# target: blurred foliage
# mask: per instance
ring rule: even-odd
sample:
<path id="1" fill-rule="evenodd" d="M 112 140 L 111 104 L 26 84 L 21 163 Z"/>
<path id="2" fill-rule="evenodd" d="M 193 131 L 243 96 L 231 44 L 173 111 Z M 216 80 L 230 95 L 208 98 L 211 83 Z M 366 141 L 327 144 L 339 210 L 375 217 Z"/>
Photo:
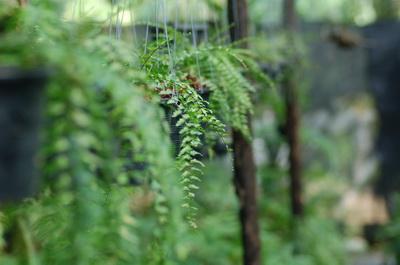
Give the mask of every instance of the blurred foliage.
<path id="1" fill-rule="evenodd" d="M 203 253 L 190 250 L 189 245 L 197 243 L 190 238 L 184 241 L 188 225 L 197 226 L 197 211 L 194 200 L 204 168 L 198 148 L 203 144 L 202 138 L 224 137 L 226 125 L 241 130 L 250 137 L 244 116 L 252 110 L 250 95 L 255 89 L 245 74 L 269 84 L 269 78 L 262 73 L 251 54 L 234 46 L 211 45 L 195 47 L 176 32 L 167 32 L 155 41 L 134 49 L 121 40 L 115 40 L 101 30 L 103 25 L 78 12 L 82 19 L 72 22 L 63 20 L 63 4 L 54 0 L 32 0 L 26 7 L 20 8 L 7 2 L 0 2 L 2 13 L 1 20 L 5 26 L 1 33 L 0 56 L 2 66 L 37 68 L 48 68 L 50 81 L 46 93 L 46 121 L 43 131 L 43 145 L 40 163 L 44 184 L 37 198 L 3 208 L 4 217 L 1 223 L 2 241 L 1 264 L 83 264 L 189 264 L 192 256 L 204 259 L 212 248 L 204 248 Z M 164 112 L 167 105 L 178 122 L 170 125 L 179 128 L 180 142 L 176 159 L 168 136 L 169 131 Z M 213 92 L 209 104 L 200 91 L 206 88 Z M 179 45 L 172 58 L 172 43 Z M 132 182 L 141 182 L 141 187 L 131 187 Z M 201 249 L 208 244 L 203 241 Z"/>
<path id="2" fill-rule="evenodd" d="M 0 221 L 0 264 L 8 265 L 81 264 L 145 264 L 226 265 L 237 264 L 242 254 L 236 199 L 231 181 L 231 158 L 227 157 L 205 163 L 199 149 L 205 142 L 211 145 L 219 138 L 226 139 L 226 128 L 236 127 L 250 137 L 245 117 L 248 112 L 264 115 L 267 108 L 273 117 L 268 124 L 259 116 L 255 123 L 256 138 L 262 138 L 267 159 L 258 172 L 261 228 L 263 247 L 263 264 L 314 265 L 340 265 L 346 263 L 342 236 L 332 215 L 332 209 L 341 190 L 332 188 L 332 179 L 337 179 L 345 157 L 333 157 L 346 144 L 329 141 L 319 132 L 307 127 L 302 130 L 302 138 L 321 159 L 306 165 L 306 218 L 294 225 L 290 212 L 284 135 L 280 131 L 285 115 L 279 85 L 287 71 L 304 68 L 306 50 L 301 39 L 283 34 L 261 36 L 251 41 L 252 52 L 225 44 L 225 40 L 216 36 L 218 44 L 202 43 L 198 47 L 193 35 L 182 34 L 167 27 L 166 23 L 154 25 L 160 32 L 156 40 L 133 48 L 122 40 L 115 40 L 102 31 L 110 25 L 106 18 L 111 14 L 111 21 L 121 23 L 153 19 L 147 15 L 156 7 L 139 0 L 126 7 L 122 1 L 104 1 L 99 8 L 111 9 L 110 13 L 89 8 L 93 3 L 77 1 L 65 10 L 58 0 L 32 0 L 26 9 L 19 9 L 4 0 L 0 0 L 0 24 L 7 25 L 0 30 L 0 61 L 2 65 L 52 68 L 51 77 L 46 96 L 48 101 L 41 164 L 45 184 L 38 198 L 25 201 L 20 205 L 1 208 Z M 334 0 L 324 1 L 301 0 L 298 4 L 300 12 L 305 19 L 364 24 L 374 19 L 372 0 L 367 2 Z M 280 1 L 251 0 L 249 5 L 253 21 L 260 24 L 280 23 Z M 209 0 L 200 4 L 200 9 L 215 15 L 207 18 L 213 20 L 223 11 L 222 1 Z M 168 138 L 171 126 L 178 130 L 180 140 L 175 147 Z M 180 18 L 183 22 L 192 12 L 180 5 Z M 250 99 L 255 91 L 263 92 L 255 106 Z M 166 124 L 165 113 L 176 119 L 176 124 Z M 125 8 L 134 12 L 135 19 L 124 17 Z M 264 62 L 269 69 L 265 75 L 257 65 Z M 174 5 L 170 5 L 166 17 L 171 17 Z M 133 181 L 139 181 L 140 186 L 131 186 Z"/>
<path id="3" fill-rule="evenodd" d="M 383 231 L 381 231 L 380 236 L 387 242 L 388 250 L 389 252 L 394 254 L 396 259 L 396 262 L 399 263 L 400 261 L 400 206 L 400 194 L 395 194 L 393 199 L 392 202 L 392 214 L 390 223 L 383 228 Z"/>
<path id="4" fill-rule="evenodd" d="M 80 15 L 84 14 L 92 19 L 96 21 L 104 21 L 109 20 L 110 12 L 119 17 L 120 21 L 123 25 L 129 25 L 133 22 L 138 23 L 144 23 L 152 21 L 162 22 L 165 16 L 169 21 L 184 23 L 192 19 L 196 22 L 200 22 L 211 21 L 217 19 L 223 11 L 223 5 L 224 1 L 218 0 L 204 0 L 200 1 L 194 0 L 175 0 L 171 1 L 165 0 L 156 0 L 152 1 L 140 0 L 131 0 L 127 1 L 113 0 L 74 0 L 68 2 L 64 14 L 66 18 L 74 20 L 79 19 Z"/>
<path id="5" fill-rule="evenodd" d="M 174 216 L 174 210 L 166 206 L 179 205 L 178 181 L 173 178 L 174 170 L 167 133 L 163 126 L 163 116 L 154 93 L 151 98 L 146 97 L 143 90 L 151 86 L 145 74 L 132 67 L 135 63 L 131 51 L 120 43 L 98 37 L 98 27 L 84 21 L 79 24 L 69 24 L 59 19 L 62 9 L 58 1 L 33 1 L 26 7 L 18 10 L 10 19 L 16 19 L 15 27 L 10 27 L 3 33 L 0 50 L 6 59 L 2 61 L 2 65 L 20 65 L 24 67 L 51 67 L 49 86 L 47 92 L 46 124 L 44 128 L 44 140 L 41 163 L 43 176 L 46 180 L 42 191 L 36 200 L 29 200 L 21 205 L 4 210 L 4 233 L 11 234 L 6 246 L 10 250 L 0 253 L 4 264 L 70 264 L 129 264 L 133 261 L 143 264 L 152 264 L 143 261 L 156 253 L 152 248 L 148 249 L 139 247 L 147 240 L 170 240 L 161 228 L 166 225 L 165 216 Z M 152 230 L 139 240 L 137 233 L 136 216 L 132 215 L 130 198 L 138 192 L 127 185 L 132 178 L 143 180 L 150 196 Z M 127 171 L 125 167 L 144 161 L 150 165 L 143 171 Z"/>
<path id="6" fill-rule="evenodd" d="M 374 0 L 373 3 L 374 8 L 376 12 L 376 17 L 381 20 L 390 20 L 398 18 L 400 14 L 400 2 L 396 0 Z"/>
<path id="7" fill-rule="evenodd" d="M 97 0 L 87 0 L 83 1 L 77 0 L 75 1 L 69 1 L 64 16 L 70 19 L 74 19 L 79 18 L 79 14 L 84 14 L 98 21 L 103 21 L 108 20 L 110 12 L 118 13 L 121 18 L 121 22 L 125 25 L 129 25 L 133 21 L 139 22 L 156 21 L 163 21 L 165 15 L 168 21 L 176 20 L 182 24 L 189 19 L 193 19 L 196 22 L 203 22 L 207 21 L 212 22 L 225 17 L 223 10 L 226 0 L 204 0 L 200 1 L 192 0 L 175 0 L 171 1 L 157 0 L 152 1 L 136 0 L 123 1 Z M 365 25 L 373 22 L 377 20 L 396 19 L 400 16 L 400 3 L 396 0 L 327 0 L 323 1 L 315 0 L 297 0 L 297 5 L 298 11 L 303 21 L 325 21 L 335 23 L 340 23 L 360 25 Z M 249 12 L 251 21 L 256 25 L 279 26 L 282 24 L 282 6 L 283 0 L 249 0 Z M 160 13 L 156 16 L 154 11 L 157 5 Z"/>
<path id="8" fill-rule="evenodd" d="M 323 1 L 315 0 L 297 0 L 297 9 L 302 20 L 306 21 L 340 23 L 356 25 L 362 26 L 373 22 L 377 20 L 398 19 L 400 15 L 400 2 L 396 0 L 327 0 Z M 283 0 L 270 0 L 266 1 L 260 0 L 250 0 L 251 19 L 254 23 L 259 24 L 273 26 L 281 25 L 282 17 L 282 6 Z"/>

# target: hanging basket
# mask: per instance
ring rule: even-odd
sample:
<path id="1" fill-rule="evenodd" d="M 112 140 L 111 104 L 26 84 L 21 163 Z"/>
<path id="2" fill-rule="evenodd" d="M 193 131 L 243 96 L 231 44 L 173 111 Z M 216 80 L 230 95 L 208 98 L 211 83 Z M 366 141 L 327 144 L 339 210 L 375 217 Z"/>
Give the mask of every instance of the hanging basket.
<path id="1" fill-rule="evenodd" d="M 4 67 L 0 67 L 0 175 L 0 202 L 4 202 L 22 199 L 34 195 L 39 182 L 36 166 L 36 157 L 39 143 L 38 138 L 41 125 L 42 115 L 41 107 L 44 95 L 44 87 L 46 83 L 47 75 L 45 71 L 35 70 L 23 70 L 16 68 Z"/>
<path id="2" fill-rule="evenodd" d="M 166 103 L 169 98 L 168 95 L 166 98 L 162 99 L 161 106 L 164 110 L 166 119 L 168 123 L 170 130 L 170 139 L 174 146 L 175 154 L 177 156 L 179 152 L 181 143 L 181 137 L 179 132 L 182 128 L 176 126 L 179 118 L 173 116 L 175 109 Z M 192 80 L 192 85 L 203 98 L 204 100 L 209 101 L 210 99 L 211 92 L 208 88 L 204 86 L 194 77 L 189 75 L 188 77 L 191 82 Z M 225 156 L 228 152 L 225 143 L 219 140 L 212 147 L 213 150 L 216 156 L 221 156 L 219 157 Z M 198 158 L 201 160 L 209 157 L 208 149 L 205 146 L 205 140 L 206 142 L 204 135 L 200 138 L 204 145 L 198 150 L 202 155 Z"/>

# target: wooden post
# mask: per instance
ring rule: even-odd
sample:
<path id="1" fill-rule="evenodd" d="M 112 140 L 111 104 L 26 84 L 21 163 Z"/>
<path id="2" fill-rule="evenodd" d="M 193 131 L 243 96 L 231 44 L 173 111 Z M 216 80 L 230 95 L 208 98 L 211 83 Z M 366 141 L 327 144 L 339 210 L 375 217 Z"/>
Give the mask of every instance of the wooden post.
<path id="1" fill-rule="evenodd" d="M 284 83 L 285 95 L 286 121 L 286 131 L 287 139 L 290 149 L 289 158 L 290 170 L 289 168 L 290 180 L 290 190 L 292 214 L 296 218 L 303 216 L 302 180 L 301 159 L 301 150 L 299 137 L 300 121 L 300 115 L 298 99 L 298 94 L 296 81 L 294 76 L 296 69 L 289 69 Z M 297 28 L 297 18 L 295 8 L 295 0 L 285 0 L 284 4 L 283 17 L 284 19 L 283 24 L 284 28 L 287 32 L 289 40 L 293 38 Z M 296 58 L 288 58 L 292 60 Z"/>
<path id="2" fill-rule="evenodd" d="M 286 126 L 287 140 L 290 148 L 289 155 L 289 162 L 290 166 L 289 170 L 290 180 L 290 189 L 291 205 L 292 213 L 294 217 L 299 217 L 303 216 L 303 212 L 302 185 L 301 155 L 300 141 L 299 139 L 300 117 L 298 102 L 297 97 L 296 84 L 292 77 L 288 77 L 288 79 L 284 82 L 285 90 L 285 95 L 286 121 Z"/>
<path id="3" fill-rule="evenodd" d="M 239 130 L 232 130 L 233 147 L 234 169 L 234 176 L 233 180 L 238 198 L 239 202 L 239 215 L 241 226 L 241 230 L 243 250 L 243 265 L 261 265 L 261 245 L 259 232 L 258 219 L 256 168 L 255 166 L 252 145 L 251 141 L 246 138 Z M 246 0 L 228 0 L 228 20 L 229 18 L 231 40 L 235 41 L 243 39 L 248 36 L 248 17 L 247 4 Z M 251 131 L 251 116 L 248 114 L 248 124 Z M 248 45 L 244 42 L 240 45 L 244 48 Z"/>

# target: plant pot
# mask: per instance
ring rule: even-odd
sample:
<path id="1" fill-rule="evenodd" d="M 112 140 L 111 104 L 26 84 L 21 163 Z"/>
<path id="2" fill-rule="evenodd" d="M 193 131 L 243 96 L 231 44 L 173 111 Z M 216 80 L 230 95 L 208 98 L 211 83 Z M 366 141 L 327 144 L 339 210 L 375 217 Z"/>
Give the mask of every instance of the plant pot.
<path id="1" fill-rule="evenodd" d="M 175 30 L 183 34 L 188 38 L 193 45 L 198 45 L 203 42 L 208 40 L 208 34 L 210 27 L 210 23 L 193 23 L 179 24 L 172 23 L 168 25 Z M 165 36 L 164 26 L 160 25 L 157 27 L 154 25 L 139 24 L 134 26 L 133 29 L 128 28 L 123 28 L 122 31 L 130 32 L 128 30 L 133 30 L 133 33 L 136 38 L 140 40 L 150 42 L 154 41 L 158 38 L 164 38 Z"/>
<path id="2" fill-rule="evenodd" d="M 0 67 L 0 202 L 7 202 L 22 199 L 34 195 L 39 183 L 37 168 L 36 158 L 39 145 L 39 131 L 41 126 L 42 116 L 42 103 L 44 96 L 44 88 L 46 83 L 47 75 L 45 71 L 35 70 L 24 70 L 16 68 L 6 67 Z"/>

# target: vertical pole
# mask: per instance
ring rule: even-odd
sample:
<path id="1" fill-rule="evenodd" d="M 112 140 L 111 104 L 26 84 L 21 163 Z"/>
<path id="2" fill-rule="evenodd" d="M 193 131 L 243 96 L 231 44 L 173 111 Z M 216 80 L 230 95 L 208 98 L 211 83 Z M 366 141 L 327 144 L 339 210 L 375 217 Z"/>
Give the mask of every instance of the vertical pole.
<path id="1" fill-rule="evenodd" d="M 296 69 L 290 69 L 284 83 L 285 95 L 286 121 L 286 128 L 287 138 L 290 150 L 289 157 L 289 161 L 290 167 L 289 171 L 290 177 L 290 187 L 291 207 L 293 216 L 296 218 L 303 216 L 302 182 L 301 159 L 301 150 L 299 137 L 300 119 L 300 115 L 298 99 L 298 93 L 296 85 L 296 81 L 294 76 Z M 289 40 L 292 38 L 297 29 L 297 18 L 295 8 L 295 0 L 285 0 L 283 14 L 283 24 L 284 28 L 287 32 Z"/>
<path id="2" fill-rule="evenodd" d="M 301 152 L 299 136 L 300 118 L 299 108 L 298 104 L 296 86 L 295 82 L 292 77 L 288 77 L 288 81 L 287 79 L 284 83 L 285 89 L 285 105 L 287 116 L 286 118 L 287 138 L 290 150 L 289 153 L 289 162 L 290 166 L 289 170 L 290 180 L 290 191 L 292 215 L 295 217 L 299 217 L 303 216 L 302 182 L 301 161 Z"/>
<path id="3" fill-rule="evenodd" d="M 234 172 L 234 176 L 233 180 L 239 202 L 239 215 L 241 226 L 241 231 L 243 250 L 243 265 L 261 265 L 260 257 L 261 247 L 258 222 L 256 169 L 254 159 L 251 141 L 244 136 L 240 131 L 233 129 L 232 134 L 233 144 Z M 231 40 L 235 41 L 248 37 L 248 23 L 247 4 L 246 0 L 228 0 L 228 19 L 231 27 L 230 30 Z M 251 116 L 248 114 L 248 123 L 250 129 L 251 127 Z M 242 45 L 244 49 L 247 45 L 244 41 Z"/>

